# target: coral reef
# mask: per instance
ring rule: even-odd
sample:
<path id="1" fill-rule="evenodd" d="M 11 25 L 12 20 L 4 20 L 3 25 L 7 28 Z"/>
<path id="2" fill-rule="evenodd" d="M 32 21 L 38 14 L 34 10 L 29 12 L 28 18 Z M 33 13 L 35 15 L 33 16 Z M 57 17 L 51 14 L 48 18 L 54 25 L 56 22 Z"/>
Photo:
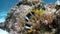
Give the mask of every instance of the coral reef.
<path id="1" fill-rule="evenodd" d="M 44 4 L 42 1 L 43 0 L 19 0 L 18 4 L 17 4 L 13 7 L 12 7 L 10 11 L 7 15 L 4 23 L 0 23 L 0 28 L 4 30 L 5 30 L 11 34 L 60 34 L 60 1 L 58 1 L 54 4 L 47 4 L 45 7 Z"/>

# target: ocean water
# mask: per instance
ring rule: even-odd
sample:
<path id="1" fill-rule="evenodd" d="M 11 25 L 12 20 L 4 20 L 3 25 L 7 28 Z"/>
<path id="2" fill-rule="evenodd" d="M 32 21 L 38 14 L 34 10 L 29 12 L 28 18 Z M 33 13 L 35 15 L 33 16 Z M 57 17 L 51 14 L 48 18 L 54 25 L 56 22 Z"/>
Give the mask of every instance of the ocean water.
<path id="1" fill-rule="evenodd" d="M 50 3 L 54 3 L 58 0 L 43 0 L 44 4 L 45 5 Z"/>
<path id="2" fill-rule="evenodd" d="M 1 29 L 0 30 L 0 34 L 9 34 L 9 33 Z"/>
<path id="3" fill-rule="evenodd" d="M 12 7 L 19 1 L 17 0 L 0 0 L 0 22 L 4 22 L 5 20 L 5 18 L 11 7 Z M 49 3 L 54 3 L 58 0 L 43 0 L 44 4 L 45 5 Z M 0 29 L 0 34 L 8 34 L 7 32 Z M 3 33 L 3 32 L 4 32 L 5 33 Z"/>
<path id="4" fill-rule="evenodd" d="M 11 7 L 12 7 L 19 1 L 17 0 L 0 0 L 0 22 L 4 22 L 5 20 L 5 18 L 7 14 Z"/>

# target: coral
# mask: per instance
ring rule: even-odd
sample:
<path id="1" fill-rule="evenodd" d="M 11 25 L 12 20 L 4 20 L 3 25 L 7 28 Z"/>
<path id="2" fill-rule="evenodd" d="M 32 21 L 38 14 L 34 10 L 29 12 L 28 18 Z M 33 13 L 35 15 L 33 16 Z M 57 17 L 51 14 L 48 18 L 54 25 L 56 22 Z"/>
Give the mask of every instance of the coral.
<path id="1" fill-rule="evenodd" d="M 11 11 L 7 14 L 6 19 L 4 23 L 0 23 L 0 28 L 3 29 L 9 32 L 10 34 L 59 34 L 60 33 L 60 5 L 57 5 L 57 4 L 48 4 L 48 5 L 44 6 L 43 2 L 41 0 L 39 1 L 39 0 L 31 0 L 31 1 L 30 0 L 21 0 L 21 1 L 19 1 L 19 3 L 17 4 L 15 6 L 11 8 Z M 32 1 L 32 2 L 31 2 Z"/>

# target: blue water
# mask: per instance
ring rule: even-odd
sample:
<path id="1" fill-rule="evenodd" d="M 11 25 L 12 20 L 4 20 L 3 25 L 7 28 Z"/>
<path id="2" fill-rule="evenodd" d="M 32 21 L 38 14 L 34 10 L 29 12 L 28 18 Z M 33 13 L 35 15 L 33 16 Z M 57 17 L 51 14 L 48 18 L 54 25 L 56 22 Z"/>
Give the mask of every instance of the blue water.
<path id="1" fill-rule="evenodd" d="M 11 7 L 15 5 L 18 1 L 19 0 L 0 0 L 0 22 L 4 22 L 5 20 L 5 18 L 7 14 Z M 44 1 L 44 5 L 48 4 L 49 3 L 54 3 L 58 0 L 42 0 Z M 0 34 L 9 34 L 7 32 L 0 29 Z"/>
<path id="2" fill-rule="evenodd" d="M 54 3 L 58 0 L 43 0 L 45 5 L 50 3 Z"/>
<path id="3" fill-rule="evenodd" d="M 15 5 L 18 1 L 19 0 L 0 0 L 0 22 L 4 22 L 5 20 L 5 18 L 10 8 Z"/>

